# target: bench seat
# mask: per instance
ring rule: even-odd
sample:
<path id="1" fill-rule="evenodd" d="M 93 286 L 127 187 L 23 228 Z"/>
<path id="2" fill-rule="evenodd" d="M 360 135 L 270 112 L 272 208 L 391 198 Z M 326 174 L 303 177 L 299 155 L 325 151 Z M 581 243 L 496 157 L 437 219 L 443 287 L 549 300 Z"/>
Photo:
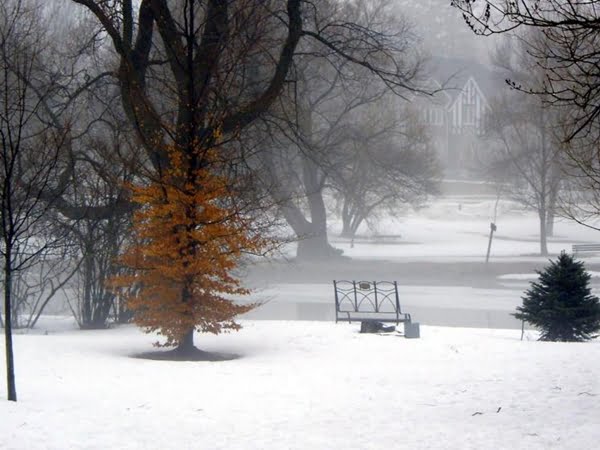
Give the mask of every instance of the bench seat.
<path id="1" fill-rule="evenodd" d="M 411 318 L 410 314 L 402 313 L 398 314 L 391 312 L 381 312 L 349 311 L 339 311 L 338 320 L 342 320 L 350 322 L 376 322 L 395 323 L 397 324 L 405 322 L 411 322 Z"/>
<path id="2" fill-rule="evenodd" d="M 583 253 L 584 252 L 600 252 L 600 243 L 595 243 L 597 244 L 573 244 L 572 246 L 572 250 L 573 254 Z"/>

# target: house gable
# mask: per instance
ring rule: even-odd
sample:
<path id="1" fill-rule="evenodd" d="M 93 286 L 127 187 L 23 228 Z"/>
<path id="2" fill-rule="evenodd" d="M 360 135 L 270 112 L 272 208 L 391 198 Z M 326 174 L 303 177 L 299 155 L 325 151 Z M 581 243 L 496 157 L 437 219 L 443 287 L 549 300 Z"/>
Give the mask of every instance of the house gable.
<path id="1" fill-rule="evenodd" d="M 452 102 L 448 109 L 449 115 L 450 133 L 455 134 L 472 133 L 478 135 L 484 134 L 484 120 L 486 111 L 489 109 L 489 104 L 479 85 L 473 76 L 469 76 L 465 83 Z"/>

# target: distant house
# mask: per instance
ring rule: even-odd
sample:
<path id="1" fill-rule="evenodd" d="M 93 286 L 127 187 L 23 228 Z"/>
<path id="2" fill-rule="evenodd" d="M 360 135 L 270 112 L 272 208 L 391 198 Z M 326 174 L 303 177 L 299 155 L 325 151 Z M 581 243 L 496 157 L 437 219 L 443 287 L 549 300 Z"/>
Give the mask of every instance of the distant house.
<path id="1" fill-rule="evenodd" d="M 489 109 L 489 100 L 503 84 L 502 78 L 483 65 L 463 60 L 439 58 L 436 62 L 426 83 L 426 89 L 435 92 L 433 96 L 420 97 L 416 104 L 420 112 L 421 121 L 429 127 L 438 156 L 447 177 L 461 177 L 477 171 L 481 168 L 481 161 L 487 149 L 484 139 L 486 114 Z"/>

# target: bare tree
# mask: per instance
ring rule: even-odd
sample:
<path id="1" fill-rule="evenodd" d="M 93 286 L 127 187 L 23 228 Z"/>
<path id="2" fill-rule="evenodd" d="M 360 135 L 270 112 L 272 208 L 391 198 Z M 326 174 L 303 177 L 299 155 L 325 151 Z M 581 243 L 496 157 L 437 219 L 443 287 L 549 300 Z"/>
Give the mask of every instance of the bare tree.
<path id="1" fill-rule="evenodd" d="M 560 128 L 562 118 L 558 110 L 545 107 L 542 96 L 528 96 L 507 87 L 490 104 L 490 111 L 486 119 L 487 128 L 486 138 L 495 147 L 488 162 L 493 175 L 506 184 L 513 198 L 524 206 L 537 212 L 539 218 L 540 240 L 540 255 L 548 255 L 547 237 L 552 234 L 554 219 L 558 206 L 558 198 L 564 178 L 562 167 L 564 159 L 562 137 L 556 130 Z M 515 83 L 526 84 L 533 87 L 540 86 L 543 82 L 544 73 L 527 51 L 528 43 L 545 38 L 533 29 L 509 39 L 499 48 L 494 56 L 495 65 L 504 75 Z"/>
<path id="2" fill-rule="evenodd" d="M 510 196 L 527 208 L 536 211 L 539 218 L 540 254 L 544 256 L 548 255 L 547 238 L 551 233 L 560 188 L 563 177 L 561 166 L 561 143 L 552 132 L 551 123 L 548 119 L 549 112 L 544 109 L 536 99 L 517 98 L 513 95 L 491 102 L 488 118 L 490 125 L 487 136 L 490 141 L 496 143 L 492 159 L 489 163 L 491 171 L 499 181 L 509 186 Z"/>
<path id="3" fill-rule="evenodd" d="M 84 217 L 76 221 L 63 219 L 64 225 L 68 230 L 72 245 L 77 250 L 73 258 L 79 268 L 77 275 L 65 291 L 75 317 L 81 329 L 97 329 L 106 328 L 109 317 L 118 308 L 116 294 L 108 283 L 109 279 L 123 270 L 116 261 L 130 235 L 130 227 L 131 211 L 117 211 L 113 214 L 102 217 Z M 138 170 L 139 158 L 136 147 L 131 141 L 131 136 L 127 129 L 119 127 L 119 123 L 109 122 L 107 117 L 102 126 L 96 125 L 92 133 L 83 140 L 87 145 L 84 161 L 81 157 L 70 187 L 72 192 L 69 198 L 71 203 L 88 205 L 90 208 L 118 202 L 119 197 L 123 196 L 126 184 L 133 181 Z"/>
<path id="4" fill-rule="evenodd" d="M 71 236 L 69 246 L 41 252 L 32 264 L 15 275 L 12 285 L 12 327 L 34 326 L 46 307 L 58 291 L 78 272 L 84 285 L 107 290 L 97 270 L 83 270 L 99 265 L 112 271 L 106 263 L 116 257 L 116 250 L 110 245 L 102 247 L 103 252 L 85 253 L 91 239 L 97 247 L 102 239 L 123 239 L 127 234 L 123 228 L 120 235 L 104 236 L 99 230 L 115 233 L 114 227 L 103 227 L 103 221 L 122 223 L 123 216 L 131 212 L 127 206 L 114 208 L 114 204 L 122 201 L 124 178 L 117 174 L 131 174 L 139 164 L 143 164 L 139 157 L 110 146 L 106 141 L 115 138 L 113 130 L 119 128 L 119 140 L 122 144 L 131 140 L 122 125 L 124 119 L 116 99 L 115 85 L 110 83 L 111 72 L 99 70 L 98 64 L 108 58 L 96 44 L 94 35 L 84 42 L 79 38 L 88 27 L 85 19 L 67 20 L 63 23 L 52 5 L 38 3 L 34 1 L 10 1 L 6 8 L 16 19 L 34 24 L 19 37 L 26 35 L 37 50 L 29 67 L 24 68 L 12 56 L 5 59 L 5 67 L 26 94 L 27 105 L 32 105 L 34 120 L 29 120 L 28 125 L 34 123 L 35 133 L 50 132 L 61 138 L 62 162 L 54 174 L 55 182 L 30 187 L 46 205 L 46 226 L 40 228 L 45 232 L 35 239 L 52 239 L 51 234 L 62 237 Z M 80 223 L 83 219 L 88 226 L 93 221 L 94 236 L 87 239 L 88 243 L 81 242 Z M 111 256 L 104 255 L 108 249 L 112 250 Z M 20 180 L 24 186 L 28 180 Z"/>
<path id="5" fill-rule="evenodd" d="M 8 396 L 9 400 L 17 401 L 12 344 L 12 321 L 11 314 L 15 276 L 33 266 L 42 254 L 51 254 L 60 242 L 60 236 L 45 232 L 47 213 L 53 205 L 42 198 L 43 191 L 56 185 L 63 165 L 62 151 L 65 138 L 63 134 L 47 126 L 41 101 L 32 91 L 31 86 L 42 49 L 42 36 L 35 8 L 20 0 L 0 4 L 0 251 L 3 261 L 4 301 Z M 48 96 L 52 90 L 47 87 Z"/>
<path id="6" fill-rule="evenodd" d="M 423 203 L 429 194 L 436 193 L 440 172 L 436 157 L 425 127 L 419 123 L 416 112 L 407 107 L 398 107 L 385 98 L 370 105 L 353 120 L 351 126 L 344 130 L 345 144 L 342 151 L 336 153 L 337 158 L 330 171 L 328 187 L 332 189 L 339 202 L 343 228 L 342 235 L 353 239 L 362 222 L 372 223 L 376 221 L 379 212 L 385 210 L 394 215 L 398 215 L 398 210 L 409 205 L 417 206 Z"/>
<path id="7" fill-rule="evenodd" d="M 123 217 L 116 216 L 101 220 L 88 220 L 84 219 L 78 222 L 76 229 L 70 235 L 74 235 L 81 252 L 76 258 L 79 262 L 79 270 L 72 283 L 68 284 L 65 290 L 66 296 L 74 316 L 81 329 L 102 329 L 107 327 L 109 317 L 118 307 L 116 294 L 108 283 L 109 279 L 118 273 L 120 268 L 115 262 L 128 235 L 127 231 L 128 221 Z"/>
<path id="8" fill-rule="evenodd" d="M 568 113 L 564 120 L 569 124 L 563 128 L 567 133 L 563 140 L 570 141 L 579 138 L 598 141 L 600 134 L 600 70 L 597 63 L 599 57 L 598 38 L 598 23 L 600 19 L 600 2 L 596 0 L 521 0 L 515 1 L 493 0 L 472 1 L 468 0 L 453 0 L 452 4 L 461 10 L 467 23 L 477 35 L 487 35 L 510 32 L 520 27 L 536 28 L 543 38 L 524 42 L 527 52 L 535 61 L 538 67 L 542 69 L 544 78 L 541 84 L 531 85 L 512 82 L 513 86 L 525 92 L 541 95 L 544 106 L 555 106 L 566 109 Z"/>
<path id="9" fill-rule="evenodd" d="M 389 92 L 389 87 L 369 70 L 354 65 L 339 55 L 333 54 L 325 58 L 319 53 L 320 43 L 309 43 L 302 44 L 303 55 L 297 61 L 293 75 L 294 82 L 264 120 L 267 151 L 262 152 L 261 157 L 268 168 L 266 175 L 273 196 L 298 240 L 297 257 L 303 259 L 318 259 L 335 257 L 342 253 L 330 246 L 327 234 L 327 210 L 324 198 L 325 189 L 334 179 L 334 174 L 338 173 L 336 187 L 341 188 L 341 167 L 361 152 L 366 155 L 368 147 L 356 147 L 354 141 L 365 111 L 386 96 L 389 103 L 397 103 L 398 99 Z M 416 87 L 422 60 L 419 56 L 416 38 L 409 22 L 391 12 L 391 3 L 384 0 L 373 2 L 356 1 L 339 10 L 332 10 L 332 18 L 357 24 L 367 29 L 389 30 L 393 40 L 390 45 L 401 70 L 405 85 L 404 94 Z M 400 134 L 400 126 L 396 128 L 385 121 L 371 128 L 362 127 L 364 145 L 366 136 L 374 141 L 383 134 L 393 132 Z M 375 189 L 380 180 L 370 180 L 371 191 Z"/>
<path id="10" fill-rule="evenodd" d="M 169 164 L 164 144 L 172 140 L 183 146 L 191 138 L 211 134 L 217 125 L 224 135 L 238 132 L 268 110 L 286 85 L 299 43 L 302 39 L 317 41 L 320 47 L 318 54 L 324 56 L 338 55 L 372 71 L 393 88 L 403 88 L 406 83 L 402 67 L 398 65 L 389 46 L 393 42 L 388 34 L 345 21 L 330 20 L 321 13 L 332 13 L 325 0 L 309 3 L 299 0 L 257 2 L 253 1 L 187 0 L 175 7 L 165 0 L 142 0 L 137 8 L 128 0 L 109 2 L 86 0 L 72 0 L 84 6 L 95 16 L 110 39 L 119 59 L 117 71 L 124 108 L 157 171 Z M 259 79 L 249 79 L 247 72 L 258 65 L 262 66 Z"/>
<path id="11" fill-rule="evenodd" d="M 51 303 L 77 272 L 78 266 L 73 260 L 72 248 L 67 245 L 59 245 L 51 252 L 42 252 L 30 266 L 14 273 L 12 285 L 11 314 L 12 329 L 21 328 L 34 328 L 47 307 Z M 51 225 L 50 221 L 46 222 Z"/>

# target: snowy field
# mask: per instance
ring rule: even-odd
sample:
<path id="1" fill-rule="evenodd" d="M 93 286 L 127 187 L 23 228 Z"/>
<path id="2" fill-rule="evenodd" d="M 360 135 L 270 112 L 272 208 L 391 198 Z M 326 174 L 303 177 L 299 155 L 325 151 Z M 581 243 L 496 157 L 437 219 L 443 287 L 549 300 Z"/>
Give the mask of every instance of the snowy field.
<path id="1" fill-rule="evenodd" d="M 104 331 L 69 331 L 67 325 L 45 322 L 37 334 L 16 335 L 16 345 L 19 403 L 0 402 L 0 447 L 4 449 L 351 449 L 592 449 L 600 440 L 600 343 L 541 343 L 532 331 L 520 342 L 520 331 L 423 327 L 420 340 L 409 340 L 396 335 L 360 335 L 356 325 L 322 322 L 246 321 L 241 332 L 227 335 L 197 337 L 202 349 L 239 354 L 240 359 L 223 362 L 170 362 L 135 359 L 131 356 L 147 350 L 156 337 L 145 335 L 130 326 Z"/>
<path id="2" fill-rule="evenodd" d="M 522 342 L 519 324 L 510 316 L 535 273 L 547 264 L 548 258 L 539 256 L 536 215 L 522 211 L 509 202 L 502 202 L 494 213 L 495 199 L 462 197 L 438 199 L 431 207 L 399 218 L 382 218 L 373 229 L 363 229 L 354 243 L 337 237 L 340 223 L 331 223 L 330 240 L 352 258 L 335 265 L 273 261 L 249 268 L 248 280 L 258 289 L 251 299 L 267 302 L 242 320 L 243 331 L 220 336 L 196 336 L 201 349 L 241 355 L 238 359 L 224 362 L 173 362 L 142 360 L 133 356 L 149 350 L 158 337 L 144 334 L 131 325 L 103 331 L 78 331 L 70 318 L 45 317 L 36 330 L 15 336 L 18 403 L 0 401 L 0 449 L 379 449 L 593 449 L 600 440 L 600 341 L 568 344 L 536 342 L 536 332 L 528 329 Z M 369 279 L 398 279 L 402 306 L 421 324 L 421 339 L 408 340 L 396 334 L 360 335 L 357 324 L 333 323 L 333 279 L 362 277 Z M 548 248 L 553 256 L 579 242 L 600 242 L 600 233 L 566 221 L 559 221 Z M 586 255 L 583 260 L 593 273 L 594 291 L 598 296 L 599 255 Z M 497 225 L 489 265 L 484 265 L 490 223 L 493 219 Z M 0 397 L 6 398 L 6 385 L 0 382 Z"/>
<path id="3" fill-rule="evenodd" d="M 432 262 L 485 261 L 491 222 L 495 222 L 497 230 L 494 234 L 490 261 L 538 261 L 540 248 L 539 241 L 539 222 L 535 214 L 510 201 L 501 201 L 496 205 L 495 197 L 473 196 L 448 196 L 436 200 L 423 209 L 393 218 L 384 217 L 375 221 L 371 229 L 363 227 L 358 234 L 371 238 L 364 241 L 356 240 L 353 248 L 347 240 L 333 239 L 336 246 L 344 250 L 345 254 L 353 258 L 380 259 L 391 261 L 427 261 Z M 571 251 L 571 244 L 600 241 L 600 232 L 565 219 L 556 218 L 554 236 L 548 238 L 548 249 L 551 254 L 558 254 L 561 250 Z M 330 229 L 333 236 L 341 229 L 341 224 L 332 221 Z M 377 235 L 401 237 L 396 240 L 388 239 L 378 240 Z"/>

